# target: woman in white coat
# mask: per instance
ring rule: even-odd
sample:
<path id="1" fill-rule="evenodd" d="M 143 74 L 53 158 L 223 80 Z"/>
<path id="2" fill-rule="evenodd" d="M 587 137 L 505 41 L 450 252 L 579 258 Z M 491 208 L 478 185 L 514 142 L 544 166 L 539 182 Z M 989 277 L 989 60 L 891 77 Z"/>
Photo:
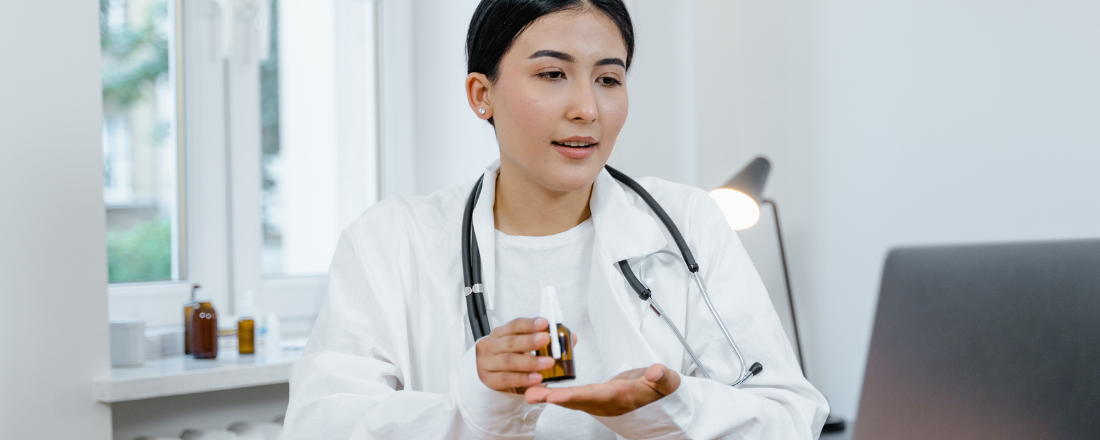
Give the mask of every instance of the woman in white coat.
<path id="1" fill-rule="evenodd" d="M 472 112 L 495 126 L 501 158 L 483 173 L 483 187 L 471 221 L 479 244 L 490 335 L 474 341 L 463 291 L 460 239 L 464 206 L 473 183 L 423 197 L 391 198 L 370 208 L 343 233 L 331 266 L 328 296 L 302 359 L 293 366 L 285 433 L 287 439 L 460 438 L 509 439 L 536 438 L 733 438 L 816 439 L 828 411 L 824 398 L 804 379 L 768 296 L 743 247 L 712 200 L 700 189 L 650 178 L 637 181 L 662 205 L 693 251 L 717 309 L 747 361 L 764 364 L 764 371 L 737 388 L 726 385 L 739 377 L 741 365 L 702 300 L 670 234 L 639 195 L 611 177 L 604 168 L 627 116 L 626 76 L 634 50 L 633 28 L 622 0 L 483 0 L 474 14 L 467 39 L 469 73 L 465 87 Z M 573 355 L 578 378 L 546 387 L 538 373 L 554 360 L 530 354 L 549 342 L 546 319 L 537 317 L 539 285 L 557 286 L 566 324 L 577 337 Z M 663 319 L 635 295 L 616 263 L 627 259 L 680 330 L 713 378 L 707 380 Z"/>

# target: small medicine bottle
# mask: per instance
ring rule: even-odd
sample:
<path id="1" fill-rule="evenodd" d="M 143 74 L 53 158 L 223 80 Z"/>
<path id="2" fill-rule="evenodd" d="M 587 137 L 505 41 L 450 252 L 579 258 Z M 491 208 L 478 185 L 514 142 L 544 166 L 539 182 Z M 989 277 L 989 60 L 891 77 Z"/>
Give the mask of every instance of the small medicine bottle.
<path id="1" fill-rule="evenodd" d="M 551 382 L 576 379 L 573 360 L 572 336 L 569 329 L 561 323 L 563 314 L 556 297 L 555 287 L 547 286 L 540 289 L 541 303 L 541 314 L 549 323 L 547 331 L 551 335 L 550 344 L 536 351 L 538 356 L 547 356 L 555 359 L 555 363 L 551 368 L 539 371 L 543 378 L 543 382 Z"/>
<path id="2" fill-rule="evenodd" d="M 212 305 L 209 293 L 203 290 L 198 290 L 196 299 L 199 305 L 191 312 L 191 349 L 194 359 L 215 359 L 218 351 L 218 331 L 217 314 Z"/>
<path id="3" fill-rule="evenodd" d="M 250 289 L 244 292 L 244 296 L 238 304 L 237 312 L 239 317 L 237 323 L 238 349 L 239 354 L 255 354 L 255 344 L 256 340 L 255 335 L 256 324 L 255 317 L 253 293 Z"/>
<path id="4" fill-rule="evenodd" d="M 191 315 L 193 310 L 198 307 L 199 304 L 196 300 L 197 290 L 198 292 L 201 288 L 200 284 L 194 284 L 188 301 L 184 305 L 184 325 L 185 329 L 184 334 L 184 351 L 185 355 L 191 354 L 191 336 L 192 330 Z"/>

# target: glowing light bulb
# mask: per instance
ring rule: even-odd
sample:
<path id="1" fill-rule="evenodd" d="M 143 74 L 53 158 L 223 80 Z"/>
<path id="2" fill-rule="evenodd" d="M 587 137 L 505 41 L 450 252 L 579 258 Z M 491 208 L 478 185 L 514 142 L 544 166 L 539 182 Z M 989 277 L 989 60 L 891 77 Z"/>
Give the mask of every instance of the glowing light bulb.
<path id="1" fill-rule="evenodd" d="M 757 203 L 750 197 L 742 192 L 726 188 L 719 188 L 709 192 L 709 195 L 716 201 L 718 205 L 732 229 L 737 230 L 741 230 L 749 228 L 756 224 L 760 217 L 760 209 Z"/>

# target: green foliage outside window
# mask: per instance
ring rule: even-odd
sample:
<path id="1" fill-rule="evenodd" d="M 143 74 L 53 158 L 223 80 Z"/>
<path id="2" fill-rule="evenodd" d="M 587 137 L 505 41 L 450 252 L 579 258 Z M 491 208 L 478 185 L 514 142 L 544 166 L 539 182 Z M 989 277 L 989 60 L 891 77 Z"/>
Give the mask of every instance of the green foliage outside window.
<path id="1" fill-rule="evenodd" d="M 167 18 L 167 2 L 158 2 L 155 7 L 150 8 L 149 16 L 136 26 L 111 26 L 108 22 L 108 13 L 112 0 L 100 0 L 101 53 L 107 60 L 102 65 L 103 96 L 105 107 L 122 108 L 142 98 L 146 97 L 159 77 L 168 73 L 169 66 L 168 53 L 169 38 L 157 29 L 156 24 L 165 22 Z"/>
<path id="2" fill-rule="evenodd" d="M 120 0 L 99 0 L 102 66 L 102 90 L 105 117 L 111 115 L 129 116 L 134 106 L 154 99 L 155 84 L 166 76 L 169 70 L 169 38 L 164 29 L 157 26 L 167 22 L 169 1 L 153 0 L 146 16 L 142 19 L 120 23 L 110 23 L 109 17 L 112 6 L 125 8 L 132 5 L 120 4 Z M 163 217 L 139 222 L 127 230 L 110 229 L 107 233 L 108 272 L 110 283 L 169 280 L 172 276 L 172 242 L 170 221 Z M 160 122 L 152 134 L 153 139 L 132 139 L 136 144 L 157 145 L 168 134 L 166 124 Z M 112 164 L 104 162 L 105 183 L 113 180 Z"/>
<path id="3" fill-rule="evenodd" d="M 126 282 L 153 281 L 171 279 L 171 225 L 167 220 L 160 219 L 140 223 L 125 231 L 107 231 L 108 269 L 110 283 Z"/>

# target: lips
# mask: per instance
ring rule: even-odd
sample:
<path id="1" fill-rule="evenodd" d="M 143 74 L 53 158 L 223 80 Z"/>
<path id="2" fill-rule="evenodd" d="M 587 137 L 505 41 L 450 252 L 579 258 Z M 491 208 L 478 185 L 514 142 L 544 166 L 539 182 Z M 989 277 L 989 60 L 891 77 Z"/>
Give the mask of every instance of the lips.
<path id="1" fill-rule="evenodd" d="M 589 157 L 594 151 L 598 143 L 595 139 L 591 137 L 574 136 L 564 139 L 552 141 L 551 143 L 558 152 L 567 158 L 579 160 Z"/>

